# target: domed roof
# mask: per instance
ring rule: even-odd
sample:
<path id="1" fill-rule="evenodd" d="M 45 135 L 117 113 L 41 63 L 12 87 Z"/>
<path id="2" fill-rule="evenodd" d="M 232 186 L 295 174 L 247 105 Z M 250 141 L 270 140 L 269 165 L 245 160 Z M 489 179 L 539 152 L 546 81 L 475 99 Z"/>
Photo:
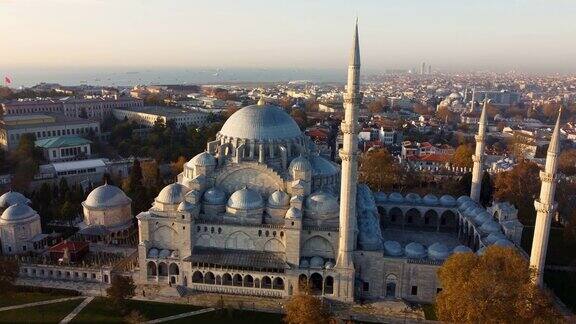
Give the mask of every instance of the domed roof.
<path id="1" fill-rule="evenodd" d="M 485 233 L 493 233 L 501 231 L 499 230 L 501 229 L 499 224 L 492 220 L 485 222 L 479 229 Z"/>
<path id="2" fill-rule="evenodd" d="M 37 214 L 32 208 L 25 204 L 16 203 L 18 204 L 12 205 L 5 210 L 0 217 L 0 222 L 4 223 L 5 222 L 15 222 L 28 219 L 37 215 Z"/>
<path id="3" fill-rule="evenodd" d="M 306 198 L 305 205 L 306 209 L 313 212 L 322 214 L 333 213 L 338 212 L 339 208 L 338 202 L 336 198 L 331 194 L 327 192 L 323 191 L 318 191 L 313 193 Z"/>
<path id="4" fill-rule="evenodd" d="M 324 260 L 323 258 L 318 256 L 315 256 L 310 259 L 310 267 L 313 268 L 323 268 L 324 264 Z"/>
<path id="5" fill-rule="evenodd" d="M 506 236 L 501 232 L 493 232 L 495 233 L 491 233 L 486 237 L 485 242 L 489 245 L 493 244 L 499 240 L 502 239 L 506 239 Z"/>
<path id="6" fill-rule="evenodd" d="M 186 201 L 182 201 L 178 206 L 177 211 L 182 212 L 188 212 L 194 209 L 195 207 L 194 205 Z"/>
<path id="7" fill-rule="evenodd" d="M 468 201 L 472 201 L 472 199 L 468 196 L 462 195 L 464 196 L 460 196 L 457 200 L 457 203 L 460 205 Z"/>
<path id="8" fill-rule="evenodd" d="M 21 193 L 13 191 L 9 191 L 0 196 L 0 208 L 7 208 L 18 203 L 23 204 L 30 204 L 31 201 L 23 195 Z"/>
<path id="9" fill-rule="evenodd" d="M 426 250 L 422 244 L 416 242 L 412 242 L 405 246 L 405 253 L 407 257 L 412 258 L 424 258 L 426 255 Z"/>
<path id="10" fill-rule="evenodd" d="M 151 248 L 148 252 L 148 257 L 151 258 L 157 258 L 159 253 L 158 249 L 154 248 Z"/>
<path id="11" fill-rule="evenodd" d="M 190 160 L 187 164 L 189 165 L 187 166 L 215 166 L 216 164 L 216 160 L 212 155 L 207 152 L 202 152 L 197 155 Z"/>
<path id="12" fill-rule="evenodd" d="M 440 199 L 440 204 L 445 207 L 455 206 L 457 204 L 456 200 L 453 196 L 447 195 L 443 195 Z"/>
<path id="13" fill-rule="evenodd" d="M 83 203 L 83 205 L 89 208 L 108 208 L 120 206 L 132 203 L 131 202 L 131 199 L 119 188 L 115 186 L 107 184 L 104 184 L 92 190 Z"/>
<path id="14" fill-rule="evenodd" d="M 329 176 L 337 174 L 339 172 L 339 168 L 335 164 L 324 158 L 318 155 L 311 155 L 308 160 L 310 161 L 312 167 L 313 175 L 316 176 Z"/>
<path id="15" fill-rule="evenodd" d="M 299 127 L 292 117 L 279 107 L 263 103 L 259 105 L 250 105 L 239 110 L 230 116 L 224 124 L 220 132 L 221 135 L 233 138 L 237 138 L 257 140 L 270 140 L 289 139 L 297 137 L 301 135 L 301 131 Z"/>
<path id="16" fill-rule="evenodd" d="M 414 193 L 408 193 L 405 198 L 406 202 L 411 203 L 420 203 L 422 199 L 421 198 L 418 194 Z"/>
<path id="17" fill-rule="evenodd" d="M 403 254 L 403 251 L 401 246 L 399 242 L 395 241 L 385 241 L 384 244 L 384 251 L 387 255 L 392 256 L 399 256 Z"/>
<path id="18" fill-rule="evenodd" d="M 400 193 L 396 192 L 392 193 L 391 193 L 388 198 L 389 201 L 395 203 L 401 203 L 404 201 L 404 197 Z"/>
<path id="19" fill-rule="evenodd" d="M 424 196 L 423 200 L 426 205 L 438 205 L 439 203 L 438 199 L 435 195 L 431 194 L 428 194 Z"/>
<path id="20" fill-rule="evenodd" d="M 204 192 L 203 199 L 205 203 L 209 204 L 218 205 L 222 205 L 226 203 L 226 193 L 221 189 L 217 187 L 213 187 Z"/>
<path id="21" fill-rule="evenodd" d="M 463 245 L 458 245 L 453 249 L 453 253 L 464 253 L 473 252 L 472 249 L 467 246 Z"/>
<path id="22" fill-rule="evenodd" d="M 307 159 L 301 155 L 292 160 L 289 166 L 289 172 L 298 171 L 311 171 L 312 167 L 308 159 Z"/>
<path id="23" fill-rule="evenodd" d="M 468 200 L 459 205 L 458 210 L 462 211 L 463 212 L 467 210 L 469 208 L 475 208 L 477 206 L 476 203 L 471 200 Z"/>
<path id="24" fill-rule="evenodd" d="M 433 244 L 428 248 L 428 257 L 433 260 L 443 260 L 447 258 L 450 254 L 450 251 L 446 245 L 438 242 Z"/>
<path id="25" fill-rule="evenodd" d="M 290 207 L 292 208 L 289 208 L 285 215 L 285 218 L 288 219 L 301 219 L 302 217 L 302 211 L 299 209 L 294 207 Z"/>
<path id="26" fill-rule="evenodd" d="M 387 201 L 387 195 L 383 192 L 375 192 L 374 195 L 375 201 L 379 203 L 382 203 Z"/>
<path id="27" fill-rule="evenodd" d="M 459 93 L 455 92 L 452 93 L 448 96 L 452 99 L 457 99 L 461 98 L 461 95 Z"/>
<path id="28" fill-rule="evenodd" d="M 286 192 L 278 190 L 276 190 L 269 196 L 268 201 L 268 205 L 271 207 L 285 207 L 289 205 L 290 203 L 290 197 Z"/>
<path id="29" fill-rule="evenodd" d="M 464 212 L 464 215 L 467 217 L 473 218 L 475 215 L 475 209 L 477 208 L 476 205 L 468 207 Z"/>
<path id="30" fill-rule="evenodd" d="M 304 258 L 303 257 L 300 261 L 300 268 L 308 268 L 310 265 L 308 260 Z"/>
<path id="31" fill-rule="evenodd" d="M 507 239 L 500 239 L 493 244 L 495 245 L 503 247 L 512 247 L 515 245 L 512 242 Z"/>
<path id="32" fill-rule="evenodd" d="M 183 201 L 185 196 L 188 191 L 187 187 L 179 183 L 173 183 L 168 185 L 162 189 L 156 198 L 156 201 L 165 204 L 178 204 Z"/>
<path id="33" fill-rule="evenodd" d="M 162 249 L 159 253 L 159 258 L 167 258 L 171 255 L 171 251 L 167 249 Z"/>
<path id="34" fill-rule="evenodd" d="M 228 200 L 227 206 L 231 208 L 246 210 L 249 209 L 256 209 L 264 207 L 264 203 L 262 198 L 260 194 L 253 190 L 247 188 L 243 188 L 233 193 Z"/>
<path id="35" fill-rule="evenodd" d="M 326 269 L 332 269 L 334 266 L 334 262 L 330 260 L 329 260 L 325 262 L 324 267 Z"/>

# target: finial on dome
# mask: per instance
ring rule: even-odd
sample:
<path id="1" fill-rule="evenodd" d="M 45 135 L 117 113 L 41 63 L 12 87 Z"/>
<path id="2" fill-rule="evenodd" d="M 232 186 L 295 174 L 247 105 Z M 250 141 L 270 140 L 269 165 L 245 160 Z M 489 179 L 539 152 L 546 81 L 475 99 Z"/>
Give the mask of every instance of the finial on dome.
<path id="1" fill-rule="evenodd" d="M 257 105 L 262 106 L 266 104 L 266 102 L 264 98 L 265 97 L 260 97 L 259 101 L 258 101 Z"/>

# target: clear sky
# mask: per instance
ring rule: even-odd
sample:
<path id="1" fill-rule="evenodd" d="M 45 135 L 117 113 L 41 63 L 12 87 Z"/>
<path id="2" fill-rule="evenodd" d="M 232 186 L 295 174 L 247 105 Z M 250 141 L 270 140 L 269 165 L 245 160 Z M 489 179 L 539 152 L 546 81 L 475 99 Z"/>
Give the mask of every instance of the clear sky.
<path id="1" fill-rule="evenodd" d="M 362 62 L 366 69 L 411 68 L 425 61 L 440 69 L 450 70 L 483 68 L 565 72 L 576 72 L 576 0 L 358 0 L 352 1 L 334 0 L 28 0 L 0 0 L 0 69 L 131 67 L 191 67 L 339 68 L 346 65 L 351 40 L 354 17 L 359 15 Z"/>

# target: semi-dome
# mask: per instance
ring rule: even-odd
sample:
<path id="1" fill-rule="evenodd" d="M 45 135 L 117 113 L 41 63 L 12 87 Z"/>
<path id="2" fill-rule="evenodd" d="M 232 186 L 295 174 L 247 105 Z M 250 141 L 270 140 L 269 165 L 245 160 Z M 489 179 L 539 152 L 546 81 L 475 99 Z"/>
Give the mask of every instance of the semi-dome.
<path id="1" fill-rule="evenodd" d="M 403 251 L 401 246 L 399 242 L 395 241 L 385 241 L 384 244 L 384 251 L 386 255 L 393 256 L 399 256 L 403 254 Z"/>
<path id="2" fill-rule="evenodd" d="M 428 257 L 433 260 L 445 260 L 450 255 L 450 251 L 446 245 L 442 243 L 438 242 L 433 244 L 428 248 Z"/>
<path id="3" fill-rule="evenodd" d="M 401 203 L 404 201 L 404 197 L 400 193 L 396 192 L 392 193 L 391 193 L 388 198 L 389 201 L 395 203 Z"/>
<path id="4" fill-rule="evenodd" d="M 247 188 L 243 188 L 233 193 L 230 197 L 227 204 L 231 208 L 245 210 L 263 208 L 264 204 L 263 200 L 260 194 L 253 190 Z"/>
<path id="5" fill-rule="evenodd" d="M 310 267 L 313 268 L 323 268 L 324 264 L 324 260 L 323 258 L 318 256 L 315 256 L 310 259 Z"/>
<path id="6" fill-rule="evenodd" d="M 308 268 L 310 265 L 308 260 L 304 258 L 303 257 L 300 261 L 300 265 L 299 263 L 300 268 Z"/>
<path id="7" fill-rule="evenodd" d="M 415 204 L 420 203 L 422 199 L 421 198 L 418 194 L 414 193 L 408 193 L 405 198 L 406 202 Z"/>
<path id="8" fill-rule="evenodd" d="M 285 215 L 285 218 L 288 219 L 301 219 L 302 217 L 302 211 L 299 209 L 295 207 L 290 207 L 292 208 L 289 208 Z"/>
<path id="9" fill-rule="evenodd" d="M 387 195 L 383 192 L 375 192 L 374 194 L 374 198 L 376 202 L 381 203 L 383 203 L 387 201 Z"/>
<path id="10" fill-rule="evenodd" d="M 327 192 L 323 191 L 318 191 L 313 193 L 306 198 L 305 205 L 307 210 L 311 212 L 323 214 L 332 213 L 338 212 L 339 208 L 338 202 L 336 198 L 331 194 Z"/>
<path id="11" fill-rule="evenodd" d="M 298 171 L 305 172 L 309 172 L 313 169 L 312 168 L 311 164 L 308 159 L 301 155 L 292 160 L 290 163 L 289 168 L 289 172 Z"/>
<path id="12" fill-rule="evenodd" d="M 443 195 L 440 199 L 440 204 L 445 207 L 451 207 L 456 205 L 457 203 L 456 199 L 453 196 L 449 195 Z"/>
<path id="13" fill-rule="evenodd" d="M 16 203 L 18 204 L 13 205 L 9 207 L 4 211 L 0 217 L 0 221 L 5 222 L 15 222 L 28 219 L 37 215 L 37 214 L 32 208 L 25 204 Z"/>
<path id="14" fill-rule="evenodd" d="M 289 205 L 290 203 L 290 196 L 285 192 L 280 190 L 276 190 L 269 196 L 268 201 L 268 205 L 271 207 L 285 207 Z"/>
<path id="15" fill-rule="evenodd" d="M 156 198 L 156 201 L 165 204 L 178 204 L 184 200 L 185 196 L 188 191 L 187 187 L 179 183 L 173 183 L 168 185 L 162 189 Z"/>
<path id="16" fill-rule="evenodd" d="M 226 193 L 221 189 L 217 187 L 213 187 L 204 192 L 203 201 L 208 204 L 217 205 L 224 205 L 226 202 Z"/>
<path id="17" fill-rule="evenodd" d="M 107 184 L 105 184 L 96 188 L 90 192 L 83 204 L 85 206 L 89 208 L 108 208 L 126 205 L 131 203 L 131 199 L 119 188 L 115 186 Z"/>
<path id="18" fill-rule="evenodd" d="M 485 233 L 491 233 L 500 232 L 501 229 L 499 224 L 492 220 L 488 220 L 490 221 L 485 222 L 480 228 L 481 231 Z"/>
<path id="19" fill-rule="evenodd" d="M 458 245 L 453 249 L 453 253 L 466 253 L 473 252 L 473 250 L 467 246 L 463 245 Z"/>
<path id="20" fill-rule="evenodd" d="M 422 244 L 415 242 L 411 242 L 405 246 L 405 255 L 409 258 L 424 258 L 426 255 L 426 250 Z"/>
<path id="21" fill-rule="evenodd" d="M 167 249 L 162 249 L 159 253 L 159 258 L 167 258 L 171 255 L 171 251 Z"/>
<path id="22" fill-rule="evenodd" d="M 188 162 L 188 166 L 215 166 L 216 164 L 216 159 L 212 155 L 207 152 L 202 152 L 195 156 Z"/>
<path id="23" fill-rule="evenodd" d="M 263 103 L 256 105 L 250 105 L 239 110 L 230 116 L 224 124 L 219 134 L 231 138 L 236 138 L 256 140 L 264 140 L 268 141 L 273 140 L 290 139 L 301 136 L 301 130 L 293 118 L 282 109 L 275 106 Z"/>
<path id="24" fill-rule="evenodd" d="M 336 174 L 339 172 L 339 168 L 332 162 L 318 155 L 314 154 L 309 157 L 309 159 L 312 169 L 313 176 L 331 176 Z"/>
<path id="25" fill-rule="evenodd" d="M 424 196 L 423 201 L 426 205 L 432 205 L 430 206 L 438 205 L 439 203 L 438 198 L 434 195 L 432 194 L 428 194 Z"/>
<path id="26" fill-rule="evenodd" d="M 4 209 L 16 204 L 30 204 L 31 201 L 23 195 L 21 193 L 13 191 L 9 191 L 0 196 L 0 208 Z"/>

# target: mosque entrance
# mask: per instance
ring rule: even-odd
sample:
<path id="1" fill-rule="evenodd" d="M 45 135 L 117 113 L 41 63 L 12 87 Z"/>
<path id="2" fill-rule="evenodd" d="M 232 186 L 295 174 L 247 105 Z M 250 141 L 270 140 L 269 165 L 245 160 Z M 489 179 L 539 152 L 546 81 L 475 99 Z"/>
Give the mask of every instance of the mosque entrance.
<path id="1" fill-rule="evenodd" d="M 315 273 L 310 276 L 310 282 L 309 286 L 310 290 L 313 295 L 322 295 L 323 289 L 323 279 L 321 275 L 317 273 Z"/>
<path id="2" fill-rule="evenodd" d="M 386 277 L 386 288 L 385 297 L 388 298 L 396 298 L 396 294 L 397 278 L 395 275 L 391 274 Z"/>

